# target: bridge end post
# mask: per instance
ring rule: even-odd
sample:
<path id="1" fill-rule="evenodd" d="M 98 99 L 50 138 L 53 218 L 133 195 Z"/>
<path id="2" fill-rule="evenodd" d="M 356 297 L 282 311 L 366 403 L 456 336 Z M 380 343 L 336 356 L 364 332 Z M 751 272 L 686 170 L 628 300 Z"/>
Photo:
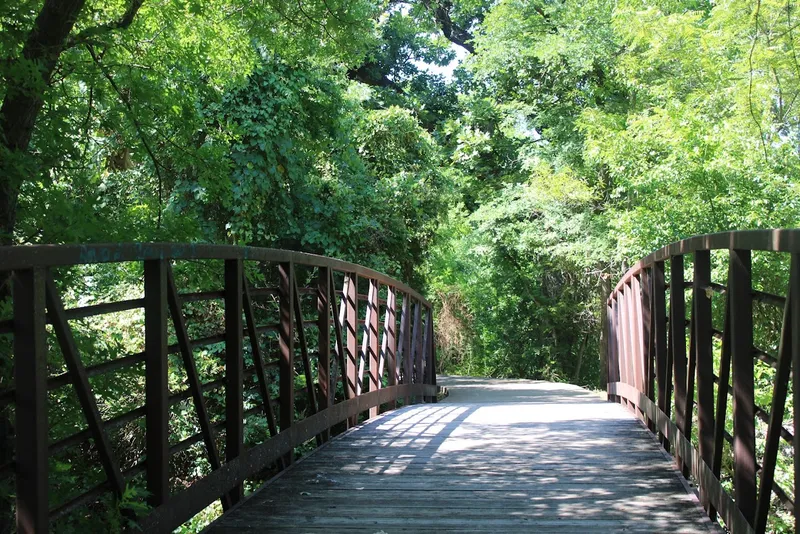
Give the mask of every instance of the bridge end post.
<path id="1" fill-rule="evenodd" d="M 146 455 L 147 459 L 146 468 L 147 489 L 150 494 L 148 501 L 151 506 L 161 506 L 169 500 L 169 429 L 168 425 L 169 413 L 168 365 L 167 348 L 168 339 L 167 318 L 167 269 L 168 265 L 166 260 L 149 260 L 144 262 L 145 320 L 145 393 Z"/>
<path id="2" fill-rule="evenodd" d="M 224 271 L 225 293 L 224 305 L 225 327 L 225 364 L 226 383 L 225 387 L 226 435 L 226 461 L 230 462 L 244 452 L 243 401 L 243 290 L 243 265 L 241 259 L 225 260 Z M 243 486 L 240 482 L 228 494 L 231 503 L 235 504 L 243 498 Z"/>
<path id="3" fill-rule="evenodd" d="M 45 283 L 46 273 L 44 267 L 15 272 L 13 292 L 14 322 L 14 365 L 16 387 L 16 520 L 17 532 L 24 533 L 48 532 L 49 515 L 48 510 L 48 421 L 47 398 L 47 342 L 45 302 Z"/>

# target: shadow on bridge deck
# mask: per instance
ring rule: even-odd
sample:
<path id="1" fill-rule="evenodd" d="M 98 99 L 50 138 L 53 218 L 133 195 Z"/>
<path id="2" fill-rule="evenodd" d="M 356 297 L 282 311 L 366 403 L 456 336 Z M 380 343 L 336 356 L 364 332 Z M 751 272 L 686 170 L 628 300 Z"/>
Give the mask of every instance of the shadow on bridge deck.
<path id="1" fill-rule="evenodd" d="M 605 402 L 602 397 L 575 386 L 545 382 L 445 377 L 439 379 L 451 392 L 444 403 L 409 406 L 373 419 L 339 437 L 290 468 L 212 525 L 207 532 L 214 534 L 238 532 L 368 532 L 373 533 L 454 531 L 602 532 L 705 532 L 718 530 L 704 515 L 694 495 L 687 492 L 678 472 L 646 429 L 621 406 Z"/>

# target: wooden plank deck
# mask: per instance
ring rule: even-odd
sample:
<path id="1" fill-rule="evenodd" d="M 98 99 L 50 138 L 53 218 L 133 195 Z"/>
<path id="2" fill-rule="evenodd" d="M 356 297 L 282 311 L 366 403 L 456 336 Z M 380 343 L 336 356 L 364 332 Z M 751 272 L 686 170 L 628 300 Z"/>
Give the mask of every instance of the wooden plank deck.
<path id="1" fill-rule="evenodd" d="M 452 394 L 442 403 L 410 406 L 382 415 L 340 436 L 288 469 L 209 527 L 208 534 L 243 532 L 443 532 L 714 532 L 721 531 L 705 517 L 694 494 L 689 492 L 672 462 L 642 424 L 620 405 L 605 402 L 601 397 L 574 386 L 544 382 L 457 378 L 439 379 Z"/>

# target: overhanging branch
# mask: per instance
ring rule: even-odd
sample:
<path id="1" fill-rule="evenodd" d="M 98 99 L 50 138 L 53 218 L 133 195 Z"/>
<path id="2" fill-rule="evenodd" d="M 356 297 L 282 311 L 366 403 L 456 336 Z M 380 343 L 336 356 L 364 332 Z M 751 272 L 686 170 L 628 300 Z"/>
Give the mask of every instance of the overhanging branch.
<path id="1" fill-rule="evenodd" d="M 138 11 L 144 2 L 144 0 L 131 0 L 124 14 L 116 21 L 87 28 L 75 35 L 68 38 L 66 44 L 65 48 L 70 48 L 79 45 L 89 43 L 97 37 L 115 30 L 128 28 L 132 23 Z"/>

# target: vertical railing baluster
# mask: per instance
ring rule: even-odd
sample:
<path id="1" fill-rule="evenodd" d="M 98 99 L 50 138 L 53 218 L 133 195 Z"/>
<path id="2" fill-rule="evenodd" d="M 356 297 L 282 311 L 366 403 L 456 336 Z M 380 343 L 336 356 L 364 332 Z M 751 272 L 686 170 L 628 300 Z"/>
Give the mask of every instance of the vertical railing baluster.
<path id="1" fill-rule="evenodd" d="M 616 295 L 612 295 L 610 301 L 607 305 L 608 310 L 607 314 L 608 332 L 607 373 L 607 390 L 608 400 L 618 403 L 618 395 L 612 394 L 610 385 L 619 382 L 620 378 L 619 367 L 619 360 L 617 336 L 616 305 Z"/>
<path id="2" fill-rule="evenodd" d="M 777 367 L 776 371 L 767 433 L 761 469 L 754 525 L 755 534 L 762 534 L 766 531 L 773 488 L 775 470 L 778 454 L 790 372 L 792 356 L 792 326 L 800 327 L 800 322 L 793 317 L 791 312 L 792 304 L 792 286 L 798 284 L 797 275 L 798 268 L 796 255 L 792 255 L 789 286 L 783 317 Z"/>
<path id="3" fill-rule="evenodd" d="M 412 349 L 411 351 L 414 364 L 413 379 L 413 384 L 418 384 L 422 382 L 422 334 L 421 313 L 422 303 L 417 301 L 414 305 L 414 320 L 412 332 Z M 417 402 L 416 396 L 413 402 Z"/>
<path id="4" fill-rule="evenodd" d="M 410 384 L 413 371 L 413 364 L 412 360 L 413 354 L 411 348 L 411 305 L 409 293 L 404 293 L 401 311 L 400 330 L 400 345 L 398 353 L 402 358 L 403 384 Z M 404 405 L 410 404 L 410 396 L 404 397 Z"/>
<path id="5" fill-rule="evenodd" d="M 293 267 L 291 262 L 283 262 L 278 265 L 279 275 L 279 347 L 280 351 L 279 370 L 279 422 L 281 432 L 289 430 L 293 424 L 294 418 L 294 332 L 292 315 L 294 302 L 293 279 Z M 289 451 L 284 458 L 284 464 L 288 466 L 293 462 L 293 453 Z"/>
<path id="6" fill-rule="evenodd" d="M 379 313 L 379 284 L 377 280 L 369 279 L 368 308 L 365 323 L 365 344 L 367 350 L 365 356 L 369 362 L 368 385 L 370 391 L 377 391 L 381 386 L 381 379 L 378 373 L 379 361 L 379 337 L 378 333 Z M 379 406 L 375 406 L 369 409 L 368 414 L 369 418 L 377 416 L 379 411 Z"/>
<path id="7" fill-rule="evenodd" d="M 668 367 L 667 334 L 666 307 L 665 266 L 663 261 L 654 262 L 652 273 L 653 283 L 652 303 L 653 309 L 652 316 L 653 320 L 654 340 L 653 344 L 657 379 L 657 399 L 659 409 L 669 417 L 670 411 L 668 397 L 668 386 L 671 371 Z M 670 443 L 666 436 L 659 432 L 660 441 L 665 450 L 670 451 Z"/>
<path id="8" fill-rule="evenodd" d="M 710 295 L 711 273 L 710 251 L 696 251 L 694 258 L 693 285 L 693 315 L 694 319 L 692 323 L 696 365 L 698 421 L 699 451 L 701 457 L 708 467 L 713 466 L 714 406 L 714 381 L 712 333 L 712 301 Z M 701 487 L 701 497 L 704 505 L 708 510 L 709 502 L 707 493 Z"/>
<path id="9" fill-rule="evenodd" d="M 794 526 L 794 534 L 800 534 L 800 485 L 800 436 L 800 254 L 792 254 L 790 291 L 788 297 L 790 301 L 791 328 L 792 387 L 793 399 L 792 417 L 793 421 L 793 443 L 794 505 L 793 514 L 795 519 Z"/>
<path id="10" fill-rule="evenodd" d="M 423 384 L 428 384 L 428 376 L 429 366 L 428 362 L 429 354 L 429 333 L 428 329 L 429 323 L 428 311 L 427 308 L 423 307 L 424 322 L 423 323 L 423 338 L 421 346 L 421 350 L 422 354 L 420 359 L 422 368 L 420 383 Z M 423 395 L 423 402 L 428 402 L 428 397 Z"/>
<path id="11" fill-rule="evenodd" d="M 428 307 L 426 311 L 426 321 L 424 347 L 426 351 L 424 361 L 424 383 L 428 385 L 435 385 L 435 354 L 434 337 L 433 314 L 432 307 Z M 436 402 L 436 396 L 427 396 L 425 402 Z"/>
<path id="12" fill-rule="evenodd" d="M 16 460 L 16 528 L 19 533 L 48 532 L 48 421 L 47 398 L 47 343 L 45 297 L 45 269 L 35 268 L 13 272 L 14 346 L 14 362 L 16 393 Z"/>
<path id="13" fill-rule="evenodd" d="M 752 525 L 755 517 L 756 487 L 754 405 L 754 375 L 751 270 L 751 254 L 749 250 L 732 249 L 730 253 L 730 269 L 729 280 L 731 324 L 731 357 L 733 374 L 734 472 L 734 481 L 735 501 L 745 518 Z"/>
<path id="14" fill-rule="evenodd" d="M 644 367 L 644 348 L 643 327 L 641 303 L 641 284 L 637 276 L 632 276 L 629 288 L 630 292 L 629 305 L 632 353 L 633 358 L 632 365 L 633 369 L 634 385 L 637 391 L 641 392 L 645 392 Z M 637 407 L 636 412 L 641 419 L 646 422 L 645 414 Z"/>
<path id="15" fill-rule="evenodd" d="M 344 336 L 343 330 L 345 326 L 346 296 L 342 295 L 341 304 L 337 309 L 335 292 L 330 295 L 330 302 L 331 314 L 333 317 L 335 340 L 336 361 L 340 378 L 343 386 L 343 392 L 345 400 L 350 399 L 350 389 L 347 383 Z M 329 286 L 333 292 L 336 286 L 333 276 L 333 272 L 331 269 Z M 331 405 L 335 404 L 335 378 L 332 385 L 331 398 Z"/>
<path id="16" fill-rule="evenodd" d="M 640 301 L 641 319 L 643 355 L 644 371 L 643 384 L 645 394 L 649 399 L 654 400 L 654 388 L 653 379 L 654 375 L 653 366 L 653 343 L 652 320 L 652 310 L 651 301 L 652 285 L 649 267 L 641 270 L 640 279 Z M 656 432 L 655 422 L 648 417 L 646 421 L 651 432 Z"/>
<path id="17" fill-rule="evenodd" d="M 359 391 L 357 384 L 358 362 L 358 276 L 354 273 L 345 273 L 344 295 L 345 315 L 345 332 L 346 336 L 345 359 L 346 368 L 344 372 L 346 378 L 346 386 L 350 391 L 350 398 L 355 398 Z M 357 416 L 354 416 L 349 419 L 348 425 L 353 426 L 357 424 Z"/>
<path id="18" fill-rule="evenodd" d="M 631 358 L 630 354 L 631 350 L 629 329 L 630 330 L 628 311 L 628 291 L 627 284 L 623 284 L 622 290 L 618 295 L 617 313 L 619 330 L 618 332 L 620 351 L 620 381 L 630 385 L 632 381 L 630 364 Z M 623 404 L 628 407 L 632 407 L 632 405 L 627 399 L 623 398 Z"/>
<path id="19" fill-rule="evenodd" d="M 392 286 L 387 286 L 387 293 L 386 308 L 384 320 L 383 335 L 381 345 L 381 364 L 379 367 L 379 376 L 383 376 L 384 366 L 387 372 L 387 382 L 388 386 L 394 386 L 398 384 L 397 364 L 396 353 L 397 342 L 396 329 L 397 322 L 396 313 L 396 289 Z M 393 399 L 388 405 L 389 410 L 396 408 L 396 400 Z"/>
<path id="20" fill-rule="evenodd" d="M 324 410 L 333 405 L 333 393 L 336 387 L 331 384 L 330 375 L 331 362 L 330 364 L 331 339 L 330 332 L 331 328 L 330 313 L 330 269 L 326 267 L 319 267 L 317 273 L 317 305 L 318 317 L 317 321 L 318 337 L 318 367 L 317 378 L 319 391 L 318 406 L 320 411 Z M 321 434 L 326 442 L 330 437 L 330 427 Z"/>
<path id="21" fill-rule="evenodd" d="M 686 409 L 686 393 L 687 381 L 686 332 L 685 323 L 686 319 L 684 285 L 684 257 L 680 255 L 670 257 L 670 300 L 669 347 L 674 373 L 675 419 L 679 427 L 684 420 Z M 678 455 L 678 464 L 683 470 L 683 459 Z"/>
<path id="22" fill-rule="evenodd" d="M 243 453 L 243 291 L 243 267 L 241 259 L 225 260 L 224 269 L 225 297 L 224 302 L 225 325 L 226 401 L 226 461 L 230 462 Z M 231 504 L 236 504 L 243 496 L 243 486 L 240 482 L 228 494 Z"/>
<path id="23" fill-rule="evenodd" d="M 645 392 L 644 367 L 644 349 L 643 326 L 641 303 L 641 284 L 639 279 L 635 275 L 631 279 L 630 291 L 631 289 L 631 298 L 629 302 L 629 312 L 631 315 L 631 323 L 632 341 L 634 360 L 634 383 L 637 390 L 641 392 Z"/>
<path id="24" fill-rule="evenodd" d="M 146 426 L 145 451 L 147 459 L 146 466 L 146 484 L 149 494 L 148 501 L 150 505 L 155 507 L 165 504 L 169 498 L 169 414 L 168 359 L 167 355 L 168 337 L 167 323 L 168 317 L 167 294 L 167 260 L 146 260 L 144 264 L 145 363 Z"/>

